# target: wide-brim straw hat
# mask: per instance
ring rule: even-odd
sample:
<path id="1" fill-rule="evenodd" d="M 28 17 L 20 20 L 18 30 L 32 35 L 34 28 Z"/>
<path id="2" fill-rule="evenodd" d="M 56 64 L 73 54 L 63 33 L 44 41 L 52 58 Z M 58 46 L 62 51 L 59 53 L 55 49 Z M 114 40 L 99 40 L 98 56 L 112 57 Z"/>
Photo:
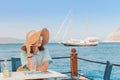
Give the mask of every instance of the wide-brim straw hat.
<path id="1" fill-rule="evenodd" d="M 26 41 L 24 45 L 24 46 L 29 45 L 31 45 L 35 43 L 36 41 L 41 40 L 42 42 L 41 46 L 42 45 L 44 45 L 48 43 L 49 39 L 49 32 L 47 28 L 43 28 L 43 29 L 36 32 L 37 31 L 33 30 L 29 31 L 26 35 Z"/>

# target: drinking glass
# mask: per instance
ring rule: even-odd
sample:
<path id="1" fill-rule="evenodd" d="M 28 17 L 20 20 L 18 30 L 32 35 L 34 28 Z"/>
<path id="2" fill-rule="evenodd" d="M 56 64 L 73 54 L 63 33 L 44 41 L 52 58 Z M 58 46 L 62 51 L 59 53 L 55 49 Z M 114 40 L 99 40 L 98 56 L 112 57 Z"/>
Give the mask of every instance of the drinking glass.
<path id="1" fill-rule="evenodd" d="M 36 71 L 36 64 L 33 62 L 31 62 L 30 66 L 30 70 L 32 73 L 33 75 Z"/>

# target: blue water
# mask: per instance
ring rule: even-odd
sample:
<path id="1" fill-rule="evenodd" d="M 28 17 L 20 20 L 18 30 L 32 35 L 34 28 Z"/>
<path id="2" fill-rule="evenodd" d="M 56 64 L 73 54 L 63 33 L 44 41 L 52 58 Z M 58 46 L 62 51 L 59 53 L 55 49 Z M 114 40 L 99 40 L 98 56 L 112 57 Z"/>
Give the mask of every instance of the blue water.
<path id="1" fill-rule="evenodd" d="M 84 58 L 86 59 L 98 61 L 102 62 L 106 62 L 107 60 L 111 62 L 111 63 L 120 64 L 120 43 L 101 43 L 97 46 L 85 47 L 66 47 L 61 44 L 54 43 L 50 43 L 45 46 L 47 49 L 48 47 L 49 52 L 52 57 L 63 57 L 70 56 L 71 48 L 76 48 L 78 55 L 80 58 Z M 105 66 L 105 65 L 98 64 L 94 63 L 86 62 L 87 61 L 78 60 L 78 67 L 79 73 L 83 73 L 87 76 L 91 78 L 94 78 L 96 80 L 102 79 L 104 74 Z M 0 59 L 4 59 L 5 58 L 10 59 L 12 57 L 20 57 L 20 52 L 21 54 L 20 46 L 21 48 L 22 44 L 0 44 Z M 70 60 L 68 59 L 54 59 L 52 64 L 50 64 L 49 68 L 60 72 L 69 72 L 70 70 Z M 112 72 L 111 75 L 111 80 L 120 80 L 120 67 L 113 66 Z M 68 76 L 71 74 L 67 74 Z"/>

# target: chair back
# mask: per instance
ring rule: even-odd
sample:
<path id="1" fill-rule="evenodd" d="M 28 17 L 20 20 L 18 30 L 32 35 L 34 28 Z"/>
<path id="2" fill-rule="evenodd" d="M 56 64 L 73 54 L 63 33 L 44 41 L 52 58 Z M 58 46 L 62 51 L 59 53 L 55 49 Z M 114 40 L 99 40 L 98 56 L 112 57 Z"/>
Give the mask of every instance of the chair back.
<path id="1" fill-rule="evenodd" d="M 112 63 L 111 65 L 109 61 L 107 61 L 105 70 L 104 75 L 104 80 L 110 80 L 110 77 L 112 69 Z"/>
<path id="2" fill-rule="evenodd" d="M 1 71 L 1 61 L 0 63 L 0 73 Z"/>
<path id="3" fill-rule="evenodd" d="M 11 58 L 12 67 L 12 71 L 15 72 L 20 65 L 21 67 L 21 59 L 19 58 Z"/>

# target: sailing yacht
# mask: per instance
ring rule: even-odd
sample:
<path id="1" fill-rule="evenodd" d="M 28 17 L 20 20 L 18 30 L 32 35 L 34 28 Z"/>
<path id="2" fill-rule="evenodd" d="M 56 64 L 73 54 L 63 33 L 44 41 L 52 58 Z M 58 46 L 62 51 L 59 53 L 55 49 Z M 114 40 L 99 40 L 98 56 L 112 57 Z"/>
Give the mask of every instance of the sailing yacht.
<path id="1" fill-rule="evenodd" d="M 98 45 L 99 42 L 97 38 L 89 37 L 90 38 L 86 38 L 85 40 L 71 39 L 66 41 L 61 41 L 61 45 L 62 44 L 65 46 L 94 46 Z"/>
<path id="2" fill-rule="evenodd" d="M 60 43 L 64 45 L 65 46 L 94 46 L 98 45 L 99 41 L 97 38 L 93 37 L 87 37 L 86 35 L 87 38 L 83 40 L 77 39 L 70 38 L 72 39 L 65 41 L 64 40 L 65 34 L 62 36 L 63 37 L 62 40 L 61 40 L 57 43 Z M 62 29 L 64 28 L 64 30 L 66 31 L 65 33 L 66 33 L 68 32 L 66 30 L 65 29 L 67 29 L 67 30 L 70 29 L 72 29 L 69 31 L 73 30 L 72 31 L 74 30 L 69 27 L 71 26 L 66 26 L 66 28 L 65 27 L 64 27 L 63 26 L 67 20 L 70 24 L 72 22 L 70 18 L 65 18 L 65 19 L 60 28 L 56 36 L 57 37 L 59 33 L 60 33 Z M 68 34 L 72 34 L 72 32 L 71 32 Z M 66 17 L 70 16 L 72 15 L 69 15 Z M 68 27 L 69 28 L 67 28 L 67 27 Z"/>

